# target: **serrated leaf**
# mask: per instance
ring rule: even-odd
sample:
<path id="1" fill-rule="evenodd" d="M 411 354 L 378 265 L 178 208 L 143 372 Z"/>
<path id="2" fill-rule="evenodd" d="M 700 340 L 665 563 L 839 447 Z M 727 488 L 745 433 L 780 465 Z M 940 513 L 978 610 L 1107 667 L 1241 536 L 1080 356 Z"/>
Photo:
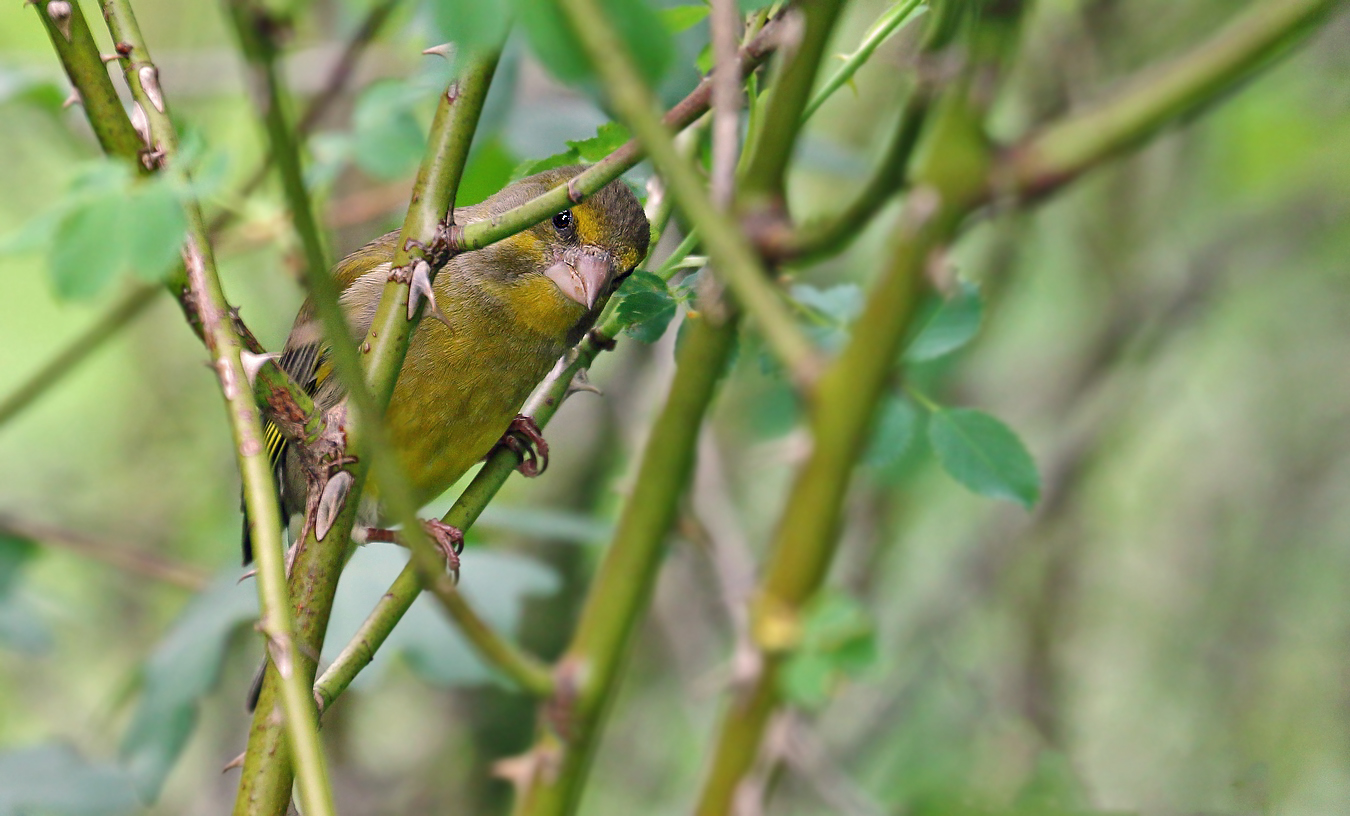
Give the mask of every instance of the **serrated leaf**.
<path id="1" fill-rule="evenodd" d="M 640 292 L 669 293 L 669 288 L 667 282 L 658 276 L 642 269 L 638 269 L 629 275 L 622 283 L 615 296 L 621 298 Z"/>
<path id="2" fill-rule="evenodd" d="M 627 128 L 616 122 L 608 122 L 599 126 L 596 136 L 587 139 L 565 142 L 576 156 L 590 164 L 599 161 L 627 142 L 631 137 Z"/>
<path id="3" fill-rule="evenodd" d="M 906 361 L 917 362 L 935 359 L 960 349 L 977 336 L 981 326 L 983 314 L 983 302 L 978 287 L 974 283 L 962 282 L 958 291 L 948 299 L 933 302 L 917 320 L 918 328 L 904 355 Z"/>
<path id="4" fill-rule="evenodd" d="M 511 180 L 513 181 L 559 167 L 575 164 L 580 160 L 575 150 L 570 150 L 540 159 L 528 160 L 519 164 L 511 174 Z"/>
<path id="5" fill-rule="evenodd" d="M 101 292 L 123 266 L 127 255 L 128 239 L 123 227 L 124 198 L 120 195 L 100 195 L 77 204 L 61 220 L 49 252 L 49 264 L 54 286 L 60 298 L 78 300 L 91 298 Z"/>
<path id="6" fill-rule="evenodd" d="M 511 16 L 511 3 L 503 1 L 485 2 L 478 0 L 429 0 L 432 19 L 443 40 L 451 41 L 461 48 L 479 50 L 493 47 L 505 39 Z"/>
<path id="7" fill-rule="evenodd" d="M 181 203 L 168 183 L 152 182 L 143 185 L 128 198 L 124 215 L 128 257 L 133 272 L 146 283 L 158 283 L 164 280 L 178 261 L 188 224 Z"/>
<path id="8" fill-rule="evenodd" d="M 662 9 L 658 12 L 665 27 L 671 34 L 678 34 L 696 25 L 708 16 L 709 7 L 705 5 L 681 5 Z"/>
<path id="9" fill-rule="evenodd" d="M 119 816 L 140 811 L 142 806 L 125 771 L 115 765 L 89 762 L 64 745 L 42 745 L 0 753 L 0 816 Z"/>
<path id="10" fill-rule="evenodd" d="M 928 438 L 943 468 L 960 483 L 977 494 L 1014 501 L 1029 509 L 1038 500 L 1040 488 L 1040 477 L 1033 460 L 1023 444 L 1013 431 L 996 418 L 977 410 L 940 408 L 932 412 L 929 423 Z"/>
<path id="11" fill-rule="evenodd" d="M 676 313 L 676 301 L 663 278 L 639 269 L 625 280 L 616 294 L 616 317 L 623 323 L 624 331 L 643 342 L 653 343 L 663 335 Z"/>
<path id="12" fill-rule="evenodd" d="M 662 337 L 676 313 L 676 303 L 668 293 L 641 291 L 628 296 L 621 300 L 616 308 L 616 315 L 624 324 L 624 332 L 645 343 L 653 343 Z"/>
<path id="13" fill-rule="evenodd" d="M 377 178 L 392 179 L 408 174 L 418 165 L 425 149 L 425 132 L 412 112 L 416 99 L 415 90 L 403 82 L 379 82 L 366 89 L 357 101 L 353 116 L 353 147 L 356 163 L 364 170 Z"/>

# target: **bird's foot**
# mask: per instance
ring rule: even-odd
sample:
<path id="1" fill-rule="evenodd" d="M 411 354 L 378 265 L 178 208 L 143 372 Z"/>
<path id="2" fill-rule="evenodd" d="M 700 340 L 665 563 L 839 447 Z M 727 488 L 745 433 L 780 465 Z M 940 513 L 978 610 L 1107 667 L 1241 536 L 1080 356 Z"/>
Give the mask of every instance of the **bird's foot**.
<path id="1" fill-rule="evenodd" d="M 511 422 L 498 444 L 516 453 L 520 460 L 517 470 L 524 476 L 532 478 L 540 475 L 546 470 L 549 460 L 549 447 L 534 419 L 519 413 Z"/>
<path id="2" fill-rule="evenodd" d="M 426 533 L 433 541 L 444 558 L 447 570 L 458 582 L 460 567 L 460 555 L 464 545 L 464 534 L 460 529 L 436 519 L 423 519 L 421 523 Z M 366 529 L 366 542 L 373 541 L 395 543 L 406 547 L 407 543 L 401 539 L 398 531 L 382 528 L 371 527 Z"/>

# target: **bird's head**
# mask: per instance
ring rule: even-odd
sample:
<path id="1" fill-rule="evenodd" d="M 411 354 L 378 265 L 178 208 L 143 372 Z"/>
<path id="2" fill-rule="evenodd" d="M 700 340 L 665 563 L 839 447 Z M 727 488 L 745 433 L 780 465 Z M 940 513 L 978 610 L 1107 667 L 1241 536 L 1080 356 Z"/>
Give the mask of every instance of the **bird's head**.
<path id="1" fill-rule="evenodd" d="M 572 334 L 574 329 L 590 325 L 606 298 L 646 255 L 651 229 L 637 197 L 618 179 L 585 200 L 524 231 L 480 251 L 490 257 L 496 285 L 521 318 L 543 332 Z M 568 181 L 585 168 L 573 166 L 550 170 L 515 182 L 483 203 L 487 217 L 494 216 Z"/>

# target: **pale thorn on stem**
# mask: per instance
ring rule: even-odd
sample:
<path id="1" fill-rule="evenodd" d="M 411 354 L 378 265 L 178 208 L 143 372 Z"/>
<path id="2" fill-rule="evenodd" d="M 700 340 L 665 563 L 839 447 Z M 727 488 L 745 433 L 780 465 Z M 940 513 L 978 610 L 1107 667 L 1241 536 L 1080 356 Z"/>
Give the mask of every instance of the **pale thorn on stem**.
<path id="1" fill-rule="evenodd" d="M 455 47 L 453 43 L 445 43 L 424 49 L 421 53 L 425 55 L 434 56 L 439 56 L 453 63 L 453 59 L 455 52 Z"/>
<path id="2" fill-rule="evenodd" d="M 315 514 L 315 534 L 317 540 L 322 541 L 331 529 L 345 501 L 354 481 L 352 474 L 347 471 L 341 471 L 328 480 L 323 489 Z"/>
<path id="3" fill-rule="evenodd" d="M 587 370 L 583 368 L 578 370 L 568 387 L 567 392 L 569 396 L 574 393 L 581 392 L 588 392 L 603 396 L 603 392 L 599 388 L 589 381 Z"/>
<path id="4" fill-rule="evenodd" d="M 251 387 L 255 382 L 256 377 L 261 368 L 270 360 L 278 360 L 280 355 L 273 353 L 256 354 L 242 349 L 240 355 L 241 363 L 243 367 L 248 381 Z"/>
<path id="5" fill-rule="evenodd" d="M 67 109 L 78 104 L 82 104 L 82 98 L 78 89 L 72 88 L 68 97 L 63 101 L 62 106 L 63 109 Z"/>
<path id="6" fill-rule="evenodd" d="M 138 76 L 143 90 L 151 103 L 159 113 L 163 114 L 165 110 L 163 95 L 160 87 L 157 69 L 152 65 L 143 65 L 138 71 Z"/>
<path id="7" fill-rule="evenodd" d="M 46 4 L 46 13 L 67 41 L 71 41 L 71 30 L 72 4 L 66 0 L 52 0 Z"/>

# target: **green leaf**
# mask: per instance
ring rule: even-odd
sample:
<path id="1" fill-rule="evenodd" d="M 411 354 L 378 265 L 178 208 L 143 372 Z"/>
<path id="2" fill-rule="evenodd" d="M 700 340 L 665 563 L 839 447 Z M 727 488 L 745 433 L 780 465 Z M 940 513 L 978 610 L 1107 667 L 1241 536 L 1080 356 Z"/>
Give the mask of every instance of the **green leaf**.
<path id="1" fill-rule="evenodd" d="M 714 56 L 711 43 L 707 43 L 700 51 L 695 60 L 695 66 L 701 74 L 706 74 L 710 73 L 713 67 Z"/>
<path id="2" fill-rule="evenodd" d="M 518 20 L 524 30 L 531 49 L 542 64 L 556 78 L 566 83 L 577 84 L 591 78 L 591 69 L 582 50 L 573 35 L 566 20 L 554 0 L 518 0 L 519 15 Z"/>
<path id="3" fill-rule="evenodd" d="M 845 677 L 856 677 L 875 665 L 876 653 L 874 626 L 865 608 L 853 598 L 840 592 L 825 591 L 817 595 L 804 609 L 801 640 L 796 649 L 786 662 L 780 681 L 782 691 L 791 702 L 807 708 L 818 708 L 828 701 L 834 690 Z"/>
<path id="4" fill-rule="evenodd" d="M 466 166 L 456 197 L 456 207 L 462 207 L 479 203 L 507 185 L 512 179 L 513 170 L 518 163 L 516 158 L 505 146 L 500 139 L 493 137 L 472 153 Z"/>
<path id="5" fill-rule="evenodd" d="M 983 314 L 983 302 L 977 285 L 962 281 L 959 290 L 948 299 L 930 302 L 916 322 L 917 328 L 914 338 L 908 345 L 904 357 L 908 362 L 920 362 L 938 358 L 962 348 L 977 335 L 981 326 Z"/>
<path id="6" fill-rule="evenodd" d="M 568 23 L 553 0 L 519 0 L 519 19 L 532 49 L 543 65 L 556 77 L 566 83 L 577 84 L 590 80 L 592 71 L 583 49 L 574 36 Z M 625 44 L 641 75 L 651 84 L 656 85 L 674 56 L 674 44 L 661 18 L 645 0 L 600 0 L 605 17 Z"/>
<path id="7" fill-rule="evenodd" d="M 476 685 L 491 682 L 509 682 L 483 663 L 425 592 L 412 606 L 375 655 L 371 665 L 354 680 L 353 688 L 368 688 L 379 680 L 388 664 L 401 657 L 427 680 L 446 686 Z M 470 578 L 460 586 L 488 624 L 504 634 L 515 632 L 525 598 L 555 593 L 560 585 L 557 575 L 547 567 L 531 559 L 509 553 L 470 548 L 461 555 L 463 576 Z M 330 661 L 357 631 L 363 620 L 407 563 L 408 553 L 399 547 L 371 546 L 357 549 L 339 585 L 325 646 L 325 662 Z"/>
<path id="8" fill-rule="evenodd" d="M 1029 508 L 1038 500 L 1040 488 L 1040 478 L 1033 460 L 1021 441 L 1008 427 L 994 417 L 976 410 L 938 408 L 930 417 L 928 437 L 941 465 L 950 475 L 973 492 L 990 497 L 1011 500 Z"/>
<path id="9" fill-rule="evenodd" d="M 864 464 L 874 469 L 883 470 L 892 467 L 906 456 L 917 437 L 922 414 L 911 401 L 897 397 L 884 400 L 881 405 L 863 459 Z"/>
<path id="10" fill-rule="evenodd" d="M 0 597 L 9 595 L 17 585 L 21 570 L 38 552 L 38 546 L 29 540 L 0 532 Z"/>
<path id="11" fill-rule="evenodd" d="M 856 284 L 841 284 L 824 289 L 805 284 L 795 284 L 790 289 L 791 296 L 800 304 L 806 307 L 820 319 L 834 326 L 847 326 L 861 313 L 864 302 L 862 288 Z"/>
<path id="12" fill-rule="evenodd" d="M 574 150 L 570 150 L 540 159 L 523 161 L 510 176 L 513 181 L 556 168 L 578 163 L 579 157 Z"/>
<path id="13" fill-rule="evenodd" d="M 617 294 L 616 316 L 624 325 L 625 332 L 643 342 L 652 343 L 659 339 L 665 332 L 676 313 L 676 302 L 664 280 L 646 271 L 636 271 L 625 281 Z"/>
<path id="14" fill-rule="evenodd" d="M 354 135 L 353 146 L 357 165 L 373 176 L 383 179 L 394 179 L 408 174 L 419 164 L 425 148 L 425 132 L 412 111 L 421 91 L 400 82 L 389 81 L 373 84 L 358 99 L 353 115 Z"/>
<path id="15" fill-rule="evenodd" d="M 237 627 L 258 618 L 257 587 L 251 582 L 241 583 L 232 569 L 191 600 L 142 667 L 143 690 L 119 752 L 141 795 L 154 801 L 196 726 L 199 701 L 218 684 L 222 662 L 231 635 Z"/>
<path id="16" fill-rule="evenodd" d="M 709 12 L 709 7 L 705 5 L 685 5 L 660 9 L 659 14 L 663 24 L 671 34 L 677 34 L 691 28 L 706 18 Z"/>
<path id="17" fill-rule="evenodd" d="M 0 753 L 0 816 L 117 816 L 142 811 L 142 806 L 125 771 L 112 764 L 89 762 L 64 745 L 43 745 Z"/>
<path id="18" fill-rule="evenodd" d="M 618 122 L 608 122 L 599 126 L 596 136 L 585 140 L 571 141 L 566 142 L 576 156 L 589 163 L 597 162 L 627 142 L 631 137 L 628 129 Z"/>
<path id="19" fill-rule="evenodd" d="M 124 265 L 129 243 L 124 227 L 123 211 L 126 205 L 126 199 L 121 194 L 97 196 L 78 204 L 66 214 L 59 225 L 49 252 L 50 271 L 58 296 L 64 299 L 78 300 L 89 299 L 101 292 Z"/>
<path id="20" fill-rule="evenodd" d="M 788 702 L 809 710 L 817 710 L 827 703 L 838 679 L 838 672 L 833 660 L 828 656 L 812 652 L 794 654 L 785 664 L 779 682 L 781 691 Z"/>
<path id="21" fill-rule="evenodd" d="M 0 643 L 10 649 L 29 654 L 38 654 L 46 651 L 51 645 L 51 634 L 45 622 L 30 598 L 21 592 L 21 572 L 38 552 L 38 546 L 29 540 L 0 533 Z"/>
<path id="22" fill-rule="evenodd" d="M 144 184 L 128 199 L 124 215 L 128 257 L 132 269 L 138 277 L 148 283 L 161 283 L 174 268 L 179 258 L 188 224 L 181 204 L 171 187 L 163 182 Z"/>
<path id="23" fill-rule="evenodd" d="M 511 16 L 511 3 L 500 0 L 485 2 L 478 0 L 429 0 L 432 19 L 442 38 L 454 43 L 460 48 L 474 50 L 492 48 L 505 39 Z"/>

